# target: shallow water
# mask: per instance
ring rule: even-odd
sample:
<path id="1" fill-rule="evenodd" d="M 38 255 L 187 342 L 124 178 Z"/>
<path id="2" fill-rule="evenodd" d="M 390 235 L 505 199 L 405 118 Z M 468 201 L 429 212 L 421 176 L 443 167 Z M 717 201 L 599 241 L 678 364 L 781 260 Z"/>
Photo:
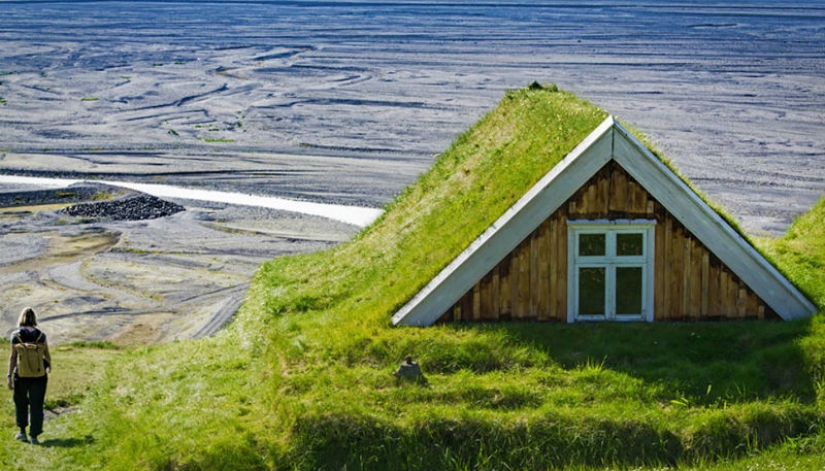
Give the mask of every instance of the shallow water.
<path id="1" fill-rule="evenodd" d="M 647 133 L 684 174 L 742 221 L 751 233 L 778 233 L 798 213 L 806 210 L 825 192 L 825 8 L 820 2 L 606 1 L 566 2 L 297 1 L 0 2 L 0 170 L 41 175 L 68 170 L 103 178 L 130 178 L 130 174 L 181 184 L 371 206 L 383 204 L 419 174 L 460 133 L 496 104 L 506 90 L 536 81 L 553 82 L 587 98 Z"/>

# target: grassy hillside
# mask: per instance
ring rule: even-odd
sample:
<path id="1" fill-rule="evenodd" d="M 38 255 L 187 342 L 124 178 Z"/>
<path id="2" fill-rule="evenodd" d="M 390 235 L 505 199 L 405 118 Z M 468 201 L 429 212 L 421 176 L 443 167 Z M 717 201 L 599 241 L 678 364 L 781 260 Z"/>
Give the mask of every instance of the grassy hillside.
<path id="1" fill-rule="evenodd" d="M 782 239 L 767 239 L 759 241 L 762 248 L 777 264 L 779 268 L 801 288 L 818 306 L 825 306 L 825 260 L 823 256 L 825 252 L 825 197 L 806 214 L 796 219 Z"/>
<path id="2" fill-rule="evenodd" d="M 457 140 L 420 180 L 402 193 L 378 222 L 348 243 L 326 252 L 273 260 L 260 268 L 246 302 L 230 328 L 214 338 L 119 352 L 102 379 L 86 393 L 75 413 L 48 423 L 47 446 L 35 458 L 15 443 L 0 444 L 2 469 L 47 469 L 49 462 L 65 469 L 151 470 L 380 469 L 659 469 L 677 466 L 681 469 L 822 469 L 825 446 L 824 384 L 825 328 L 821 316 L 806 322 L 771 323 L 546 325 L 530 324 L 459 325 L 428 328 L 391 328 L 389 316 L 606 117 L 606 113 L 556 88 L 510 91 L 498 107 Z M 825 204 L 820 204 L 780 241 L 765 241 L 765 249 L 822 307 L 825 302 L 825 247 L 821 245 Z M 417 357 L 429 381 L 426 386 L 396 383 L 391 374 L 407 353 Z"/>

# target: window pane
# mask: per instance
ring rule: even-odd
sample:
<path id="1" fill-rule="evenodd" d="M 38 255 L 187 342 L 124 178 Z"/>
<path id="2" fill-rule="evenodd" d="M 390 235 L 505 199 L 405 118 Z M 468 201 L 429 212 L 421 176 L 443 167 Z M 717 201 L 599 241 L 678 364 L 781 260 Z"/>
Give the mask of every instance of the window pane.
<path id="1" fill-rule="evenodd" d="M 586 315 L 605 315 L 605 288 L 606 284 L 604 267 L 597 267 L 593 268 L 579 268 L 579 314 Z"/>
<path id="2" fill-rule="evenodd" d="M 579 256 L 605 256 L 606 235 L 604 234 L 579 234 Z"/>
<path id="3" fill-rule="evenodd" d="M 618 233 L 616 238 L 617 250 L 617 256 L 636 256 L 643 255 L 643 234 L 639 233 Z"/>
<path id="4" fill-rule="evenodd" d="M 616 267 L 616 315 L 641 314 L 642 308 L 642 299 L 643 271 L 641 267 Z"/>

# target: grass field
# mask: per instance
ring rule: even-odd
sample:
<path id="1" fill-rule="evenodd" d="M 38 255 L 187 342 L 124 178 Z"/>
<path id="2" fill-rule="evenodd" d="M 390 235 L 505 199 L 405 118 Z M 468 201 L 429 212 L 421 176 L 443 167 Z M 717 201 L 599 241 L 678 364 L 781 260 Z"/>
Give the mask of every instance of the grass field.
<path id="1" fill-rule="evenodd" d="M 475 470 L 734 469 L 751 470 L 822 469 L 825 465 L 825 316 L 794 322 L 757 322 L 554 325 L 517 323 L 391 328 L 389 316 L 605 118 L 605 113 L 569 94 L 549 87 L 509 92 L 497 108 L 456 141 L 422 178 L 398 197 L 380 220 L 350 242 L 324 252 L 273 260 L 259 269 L 248 297 L 232 324 L 214 338 L 125 350 L 71 347 L 55 356 L 84 381 L 50 390 L 54 402 L 64 397 L 76 410 L 47 423 L 46 445 L 35 455 L 10 439 L 0 444 L 2 469 L 130 470 L 403 469 Z M 783 239 L 756 242 L 821 308 L 825 307 L 825 201 L 794 223 Z M 407 353 L 417 358 L 429 380 L 427 385 L 397 383 L 391 374 Z M 4 424 L 12 437 L 11 406 L 6 405 Z M 91 360 L 95 374 L 80 373 Z"/>

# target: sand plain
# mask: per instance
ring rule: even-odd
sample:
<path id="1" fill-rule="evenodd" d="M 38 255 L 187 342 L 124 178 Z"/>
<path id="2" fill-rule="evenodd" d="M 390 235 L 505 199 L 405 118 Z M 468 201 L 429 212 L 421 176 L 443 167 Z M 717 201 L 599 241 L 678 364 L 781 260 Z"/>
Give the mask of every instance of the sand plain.
<path id="1" fill-rule="evenodd" d="M 0 209 L 0 254 L 0 305 L 4 306 L 1 323 L 9 329 L 14 325 L 21 306 L 34 306 L 53 342 L 59 343 L 77 340 L 107 340 L 123 345 L 137 345 L 213 334 L 223 326 L 243 301 L 252 275 L 261 263 L 280 255 L 319 250 L 348 239 L 357 232 L 359 227 L 321 217 L 257 208 L 181 200 L 186 210 L 165 217 L 145 220 L 112 220 L 108 218 L 70 217 L 59 210 L 80 201 L 91 202 L 105 194 L 113 198 L 123 198 L 133 193 L 116 187 L 103 187 L 90 197 L 69 203 L 40 204 L 36 199 Z M 77 191 L 75 186 L 52 191 L 67 195 Z M 25 197 L 28 193 L 17 191 L 15 197 Z"/>
<path id="2" fill-rule="evenodd" d="M 156 183 L 284 197 L 317 202 L 380 207 L 425 170 L 453 139 L 495 105 L 506 90 L 537 81 L 556 84 L 591 100 L 644 132 L 689 179 L 739 220 L 747 232 L 754 235 L 780 235 L 795 215 L 807 210 L 825 191 L 825 8 L 815 2 L 643 2 L 632 5 L 598 1 L 566 3 L 317 2 L 306 0 L 293 2 L 0 2 L 0 172 L 5 174 Z M 20 208 L 2 214 L 0 280 L 4 282 L 2 329 L 10 328 L 19 308 L 30 303 L 39 308 L 58 341 L 87 338 L 139 343 L 204 334 L 209 319 L 236 306 L 258 262 L 283 254 L 316 249 L 350 237 L 358 228 L 293 214 L 183 201 L 188 211 L 152 222 L 63 222 L 51 212 Z"/>

